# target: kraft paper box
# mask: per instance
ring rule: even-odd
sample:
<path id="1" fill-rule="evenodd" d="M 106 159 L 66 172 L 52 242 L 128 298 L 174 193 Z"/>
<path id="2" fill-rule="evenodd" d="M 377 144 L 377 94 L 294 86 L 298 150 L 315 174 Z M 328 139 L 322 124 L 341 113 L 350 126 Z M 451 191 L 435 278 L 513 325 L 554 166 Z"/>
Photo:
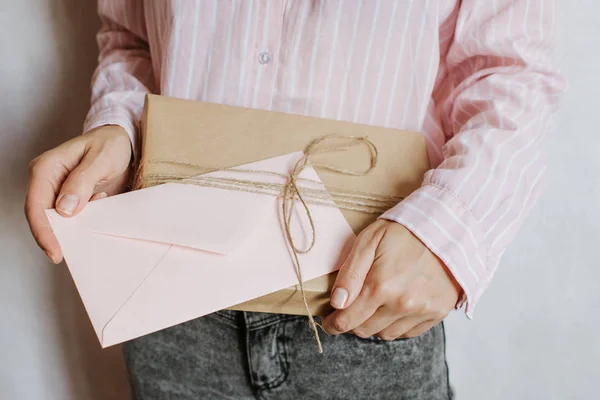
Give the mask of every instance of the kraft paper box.
<path id="1" fill-rule="evenodd" d="M 174 175 L 189 174 L 189 170 L 181 166 L 165 164 L 144 164 L 148 160 L 172 160 L 221 168 L 238 166 L 301 151 L 314 139 L 326 135 L 367 136 L 375 145 L 378 151 L 378 166 L 367 176 L 349 176 L 328 171 L 317 170 L 318 176 L 323 183 L 350 189 L 405 197 L 419 187 L 429 164 L 424 137 L 418 133 L 351 123 L 195 101 L 177 99 L 154 95 L 147 95 L 142 124 L 142 138 L 139 152 L 141 159 L 136 189 L 143 188 L 144 177 L 154 175 Z M 228 308 L 238 310 L 305 315 L 306 311 L 298 284 L 254 299 Z M 313 314 L 323 316 L 330 312 L 329 297 L 336 273 L 334 272 L 305 282 L 305 293 Z M 363 169 L 368 165 L 365 149 L 357 148 L 346 151 L 321 155 L 318 161 L 326 161 L 352 170 Z M 340 210 L 353 231 L 357 234 L 378 216 L 354 211 Z M 189 221 L 199 224 L 203 221 Z"/>

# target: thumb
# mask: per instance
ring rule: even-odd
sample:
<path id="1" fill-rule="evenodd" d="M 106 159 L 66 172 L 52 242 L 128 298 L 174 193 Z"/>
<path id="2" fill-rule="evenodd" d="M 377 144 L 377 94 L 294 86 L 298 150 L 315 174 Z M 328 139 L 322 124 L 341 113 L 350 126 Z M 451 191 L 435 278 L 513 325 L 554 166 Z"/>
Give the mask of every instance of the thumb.
<path id="1" fill-rule="evenodd" d="M 77 167 L 70 173 L 64 182 L 57 198 L 56 207 L 57 212 L 64 216 L 73 216 L 80 212 L 85 206 L 92 196 L 95 188 L 99 181 L 104 180 L 108 174 L 108 163 L 102 162 L 100 158 L 95 155 L 88 152 Z"/>
<path id="2" fill-rule="evenodd" d="M 370 227 L 361 232 L 354 243 L 353 247 L 339 271 L 331 293 L 331 306 L 337 309 L 347 308 L 361 292 L 366 277 L 374 261 L 377 248 L 382 235 L 379 229 L 373 229 Z"/>

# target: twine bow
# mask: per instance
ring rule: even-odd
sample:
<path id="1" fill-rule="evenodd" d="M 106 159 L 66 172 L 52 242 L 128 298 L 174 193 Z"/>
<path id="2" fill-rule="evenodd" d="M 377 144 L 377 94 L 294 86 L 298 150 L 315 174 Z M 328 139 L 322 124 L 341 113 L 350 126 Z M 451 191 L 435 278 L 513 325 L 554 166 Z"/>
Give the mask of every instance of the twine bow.
<path id="1" fill-rule="evenodd" d="M 305 168 L 310 165 L 316 170 L 320 169 L 353 176 L 366 176 L 377 166 L 378 152 L 374 144 L 365 137 L 332 135 L 326 135 L 313 140 L 306 148 L 303 155 L 288 174 L 283 174 L 272 171 L 234 168 L 213 168 L 191 163 L 168 160 L 147 160 L 144 164 L 167 164 L 188 167 L 204 174 L 209 172 L 224 171 L 273 175 L 285 178 L 285 183 L 258 182 L 252 180 L 200 175 L 192 176 L 153 174 L 142 177 L 140 167 L 136 179 L 136 188 L 171 182 L 190 184 L 200 186 L 270 195 L 282 198 L 282 216 L 287 244 L 291 251 L 294 265 L 310 325 L 317 341 L 319 354 L 323 352 L 317 326 L 321 326 L 315 321 L 306 298 L 299 255 L 307 253 L 313 248 L 316 242 L 316 231 L 309 204 L 330 206 L 342 209 L 374 214 L 380 214 L 398 203 L 403 197 L 347 189 L 337 186 L 325 184 L 318 181 L 300 177 Z M 364 144 L 369 150 L 370 160 L 368 168 L 362 171 L 353 171 L 344 169 L 331 164 L 310 163 L 310 157 L 320 153 L 329 153 L 342 151 Z M 296 201 L 300 201 L 305 212 L 311 228 L 311 243 L 303 250 L 297 246 L 291 232 L 291 219 Z M 347 142 L 326 147 L 319 145 L 334 140 Z"/>

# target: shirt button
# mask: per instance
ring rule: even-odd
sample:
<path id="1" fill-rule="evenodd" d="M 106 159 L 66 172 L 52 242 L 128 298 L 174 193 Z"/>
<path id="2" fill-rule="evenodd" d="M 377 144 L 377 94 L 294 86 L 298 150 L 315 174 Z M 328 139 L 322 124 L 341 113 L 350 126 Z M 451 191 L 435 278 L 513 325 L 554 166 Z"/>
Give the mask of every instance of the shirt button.
<path id="1" fill-rule="evenodd" d="M 270 53 L 265 51 L 266 52 L 261 52 L 259 55 L 259 62 L 262 64 L 267 64 L 271 61 L 271 57 Z"/>

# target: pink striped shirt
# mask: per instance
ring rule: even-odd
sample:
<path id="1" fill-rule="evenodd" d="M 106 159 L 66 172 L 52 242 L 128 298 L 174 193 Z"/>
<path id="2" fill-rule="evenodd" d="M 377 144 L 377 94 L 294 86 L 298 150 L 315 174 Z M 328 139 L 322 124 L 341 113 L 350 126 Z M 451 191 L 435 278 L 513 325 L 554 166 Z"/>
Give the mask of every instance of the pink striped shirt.
<path id="1" fill-rule="evenodd" d="M 419 131 L 425 135 L 433 169 L 426 174 L 422 187 L 383 216 L 406 226 L 444 261 L 463 289 L 468 317 L 493 276 L 502 255 L 540 194 L 545 171 L 542 143 L 566 84 L 559 72 L 552 67 L 552 57 L 555 11 L 553 0 L 357 0 L 353 1 L 293 0 L 99 0 L 99 13 L 104 24 L 98 36 L 100 52 L 99 65 L 93 77 L 92 105 L 83 130 L 107 124 L 117 124 L 125 128 L 135 142 L 145 93 L 150 92 L 171 96 Z"/>

